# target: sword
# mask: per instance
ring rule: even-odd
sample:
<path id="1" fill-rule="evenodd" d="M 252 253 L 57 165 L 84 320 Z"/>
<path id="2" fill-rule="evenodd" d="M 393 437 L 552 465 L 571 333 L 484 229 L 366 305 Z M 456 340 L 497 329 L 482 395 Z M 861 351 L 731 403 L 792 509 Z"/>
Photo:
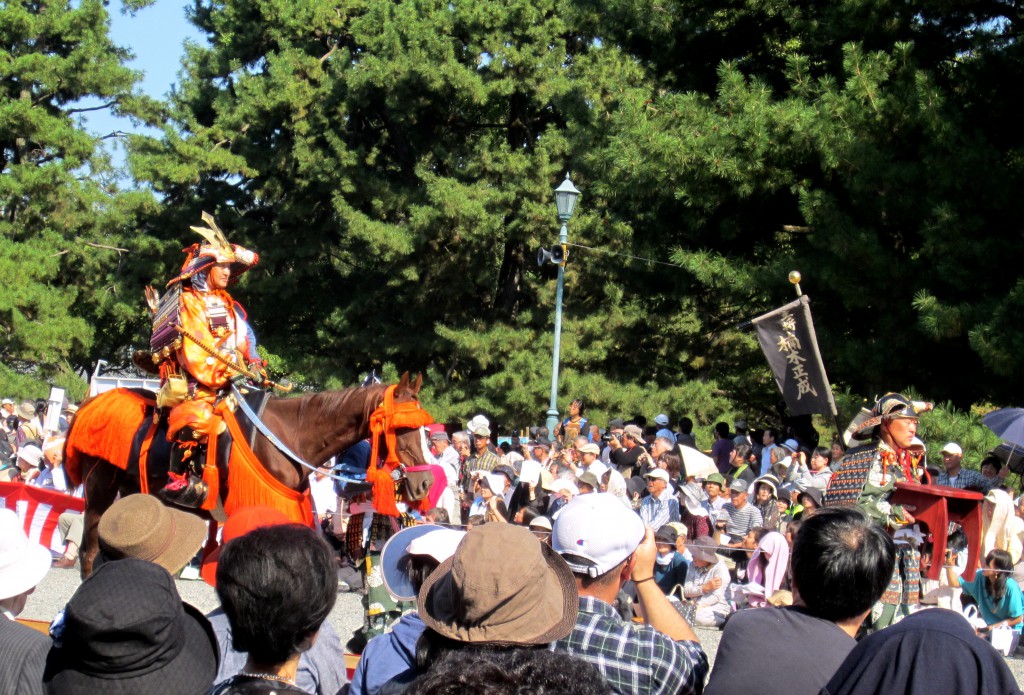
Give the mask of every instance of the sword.
<path id="1" fill-rule="evenodd" d="M 175 329 L 180 335 L 189 340 L 209 355 L 233 371 L 248 378 L 255 383 L 263 387 L 271 387 L 288 393 L 292 388 L 291 384 L 282 385 L 262 375 L 252 371 L 228 359 L 215 349 L 210 347 L 190 332 L 179 325 L 174 325 Z"/>

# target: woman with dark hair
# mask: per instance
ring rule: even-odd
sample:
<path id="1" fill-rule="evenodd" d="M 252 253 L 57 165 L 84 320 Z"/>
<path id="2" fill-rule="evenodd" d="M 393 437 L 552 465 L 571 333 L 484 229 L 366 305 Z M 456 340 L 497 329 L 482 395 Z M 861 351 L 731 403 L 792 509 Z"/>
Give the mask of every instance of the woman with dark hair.
<path id="1" fill-rule="evenodd" d="M 754 504 L 761 513 L 764 527 L 772 531 L 779 531 L 781 523 L 780 513 L 777 504 L 778 494 L 778 479 L 774 476 L 769 474 L 756 479 L 754 483 Z"/>
<path id="2" fill-rule="evenodd" d="M 1019 586 L 1012 579 L 1013 563 L 1009 553 L 1003 550 L 996 549 L 989 552 L 985 559 L 984 567 L 977 570 L 973 580 L 965 581 L 957 575 L 954 567 L 947 563 L 946 570 L 947 578 L 951 587 L 960 588 L 976 600 L 982 618 L 985 622 L 988 630 L 1002 626 L 1010 626 L 1020 635 L 1024 613 L 1024 597 Z"/>
<path id="3" fill-rule="evenodd" d="M 274 691 L 280 693 L 304 693 L 295 683 L 300 654 L 312 647 L 321 625 L 334 606 L 337 593 L 336 565 L 332 551 L 310 528 L 294 524 L 258 528 L 226 544 L 221 552 L 216 573 L 216 591 L 231 626 L 232 645 L 235 650 L 249 653 L 243 672 L 213 687 L 208 695 L 244 695 Z"/>
<path id="4" fill-rule="evenodd" d="M 682 464 L 682 457 L 675 451 L 670 450 L 661 453 L 656 462 L 656 466 L 667 471 L 669 475 L 670 481 L 673 487 L 679 487 Z"/>
<path id="5" fill-rule="evenodd" d="M 841 440 L 837 438 L 832 441 L 830 448 L 830 462 L 838 464 L 845 454 L 846 450 Z"/>
<path id="6" fill-rule="evenodd" d="M 540 515 L 539 511 L 532 507 L 525 506 L 518 509 L 514 516 L 513 521 L 517 525 L 529 527 L 532 521 Z"/>
<path id="7" fill-rule="evenodd" d="M 555 439 L 559 439 L 565 448 L 571 448 L 574 440 L 579 436 L 588 434 L 588 420 L 583 416 L 586 406 L 583 399 L 577 398 L 570 403 L 569 410 L 569 417 L 561 422 L 556 424 L 553 434 Z"/>

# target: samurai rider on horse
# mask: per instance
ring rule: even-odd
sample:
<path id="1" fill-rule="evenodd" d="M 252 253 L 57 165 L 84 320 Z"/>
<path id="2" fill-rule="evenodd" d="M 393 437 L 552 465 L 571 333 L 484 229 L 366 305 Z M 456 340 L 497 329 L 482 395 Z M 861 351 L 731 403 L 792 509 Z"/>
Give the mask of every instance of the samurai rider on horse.
<path id="1" fill-rule="evenodd" d="M 228 241 L 211 216 L 204 212 L 202 219 L 207 227 L 191 227 L 205 239 L 183 250 L 187 255 L 179 274 L 168 283 L 166 295 L 160 301 L 152 288 L 147 288 L 146 296 L 154 315 L 151 348 L 162 380 L 156 403 L 159 408 L 169 408 L 167 437 L 172 443 L 167 485 L 158 493 L 163 500 L 185 507 L 200 507 L 209 493 L 202 477 L 207 438 L 220 419 L 213 417 L 213 407 L 220 391 L 234 381 L 268 384 L 263 363 L 257 353 L 255 335 L 247 321 L 246 310 L 226 291 L 244 273 L 258 263 L 258 254 Z"/>

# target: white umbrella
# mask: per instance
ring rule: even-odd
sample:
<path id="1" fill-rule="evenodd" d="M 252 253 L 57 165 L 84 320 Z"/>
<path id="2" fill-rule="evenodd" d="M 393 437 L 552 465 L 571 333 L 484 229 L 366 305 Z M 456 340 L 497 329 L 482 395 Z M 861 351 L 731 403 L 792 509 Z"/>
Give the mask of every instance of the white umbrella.
<path id="1" fill-rule="evenodd" d="M 683 460 L 684 478 L 692 477 L 705 478 L 714 473 L 719 471 L 712 458 L 688 446 L 677 446 Z"/>

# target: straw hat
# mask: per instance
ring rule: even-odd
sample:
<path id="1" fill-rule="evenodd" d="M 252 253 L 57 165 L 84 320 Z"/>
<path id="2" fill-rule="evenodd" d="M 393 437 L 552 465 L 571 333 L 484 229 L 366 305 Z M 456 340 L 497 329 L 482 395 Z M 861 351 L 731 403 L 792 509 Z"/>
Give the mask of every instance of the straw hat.
<path id="1" fill-rule="evenodd" d="M 133 558 L 150 561 L 163 567 L 174 575 L 183 568 L 202 546 L 207 534 L 206 522 L 196 516 L 163 505 L 156 497 L 142 494 L 134 494 L 123 497 L 114 503 L 101 518 L 99 525 L 99 537 L 101 548 L 114 558 Z"/>
<path id="2" fill-rule="evenodd" d="M 441 635 L 460 642 L 513 646 L 546 644 L 567 636 L 573 629 L 578 611 L 578 593 L 575 580 L 567 565 L 548 545 L 539 543 L 534 535 L 524 528 L 510 524 L 493 523 L 475 527 L 467 533 L 453 556 L 441 564 L 424 583 L 418 595 L 418 612 L 425 624 Z"/>
<path id="3" fill-rule="evenodd" d="M 29 540 L 24 532 L 22 522 L 14 511 L 0 507 L 0 600 L 17 596 L 33 588 L 43 579 L 51 565 L 51 554 L 46 548 Z"/>
<path id="4" fill-rule="evenodd" d="M 16 409 L 16 413 L 20 419 L 31 420 L 36 417 L 35 405 L 30 401 L 24 401 L 18 405 Z"/>

